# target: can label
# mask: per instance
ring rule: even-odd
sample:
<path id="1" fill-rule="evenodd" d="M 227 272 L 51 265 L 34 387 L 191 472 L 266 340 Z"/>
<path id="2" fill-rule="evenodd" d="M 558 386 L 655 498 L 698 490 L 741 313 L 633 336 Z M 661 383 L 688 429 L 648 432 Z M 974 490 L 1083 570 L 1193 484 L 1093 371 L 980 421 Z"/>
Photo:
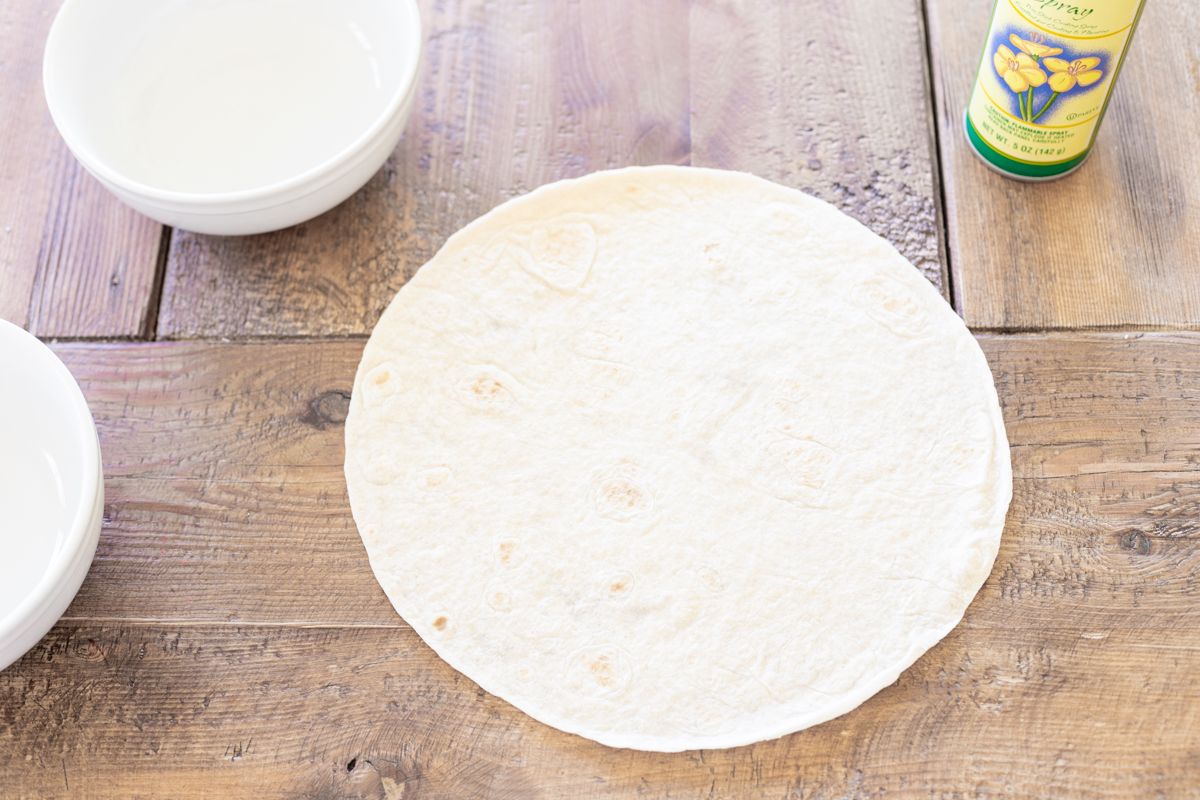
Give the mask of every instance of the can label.
<path id="1" fill-rule="evenodd" d="M 1053 177 L 1076 167 L 1089 153 L 1142 7 L 1142 0 L 997 0 L 966 117 L 967 136 L 979 154 L 995 167 L 1019 177 L 1038 178 Z"/>

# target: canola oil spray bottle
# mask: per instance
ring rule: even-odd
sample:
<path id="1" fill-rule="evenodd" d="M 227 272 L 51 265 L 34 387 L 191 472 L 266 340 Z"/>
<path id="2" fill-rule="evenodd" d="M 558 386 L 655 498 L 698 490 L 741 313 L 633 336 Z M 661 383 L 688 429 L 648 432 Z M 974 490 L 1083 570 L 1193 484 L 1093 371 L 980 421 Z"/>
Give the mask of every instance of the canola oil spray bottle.
<path id="1" fill-rule="evenodd" d="M 966 135 L 975 153 L 992 169 L 1015 179 L 1038 181 L 1059 178 L 1079 167 L 1090 153 L 1139 18 L 1145 0 L 996 0 L 975 83 L 965 114 Z"/>

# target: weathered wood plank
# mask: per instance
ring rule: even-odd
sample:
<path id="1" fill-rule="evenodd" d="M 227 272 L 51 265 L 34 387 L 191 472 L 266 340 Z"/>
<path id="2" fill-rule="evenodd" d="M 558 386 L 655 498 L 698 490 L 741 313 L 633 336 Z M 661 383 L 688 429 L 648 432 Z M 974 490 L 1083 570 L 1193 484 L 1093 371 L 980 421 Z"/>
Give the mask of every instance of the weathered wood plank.
<path id="1" fill-rule="evenodd" d="M 368 332 L 393 294 L 452 232 L 505 199 L 547 182 L 607 167 L 687 160 L 687 112 L 686 0 L 646 3 L 521 3 L 499 9 L 485 0 L 444 3 L 422 2 L 426 39 L 423 75 L 412 120 L 394 156 L 366 188 L 338 208 L 313 221 L 282 232 L 249 238 L 220 238 L 176 233 L 170 251 L 158 332 L 164 337 L 343 334 Z"/>
<path id="2" fill-rule="evenodd" d="M 691 132 L 693 164 L 744 170 L 800 188 L 834 204 L 892 242 L 940 289 L 946 286 L 940 249 L 931 107 L 927 94 L 922 23 L 918 3 L 825 3 L 818 8 L 807 3 L 745 3 L 734 0 L 700 0 L 693 5 L 690 22 Z"/>
<path id="3" fill-rule="evenodd" d="M 69 616 L 214 621 L 398 624 L 375 583 L 347 509 L 342 472 L 342 419 L 362 341 L 235 344 L 171 343 L 127 345 L 61 345 L 57 349 L 78 376 L 97 418 L 105 461 L 108 521 L 96 562 Z M 1060 626 L 1064 620 L 1099 631 L 1137 627 L 1149 612 L 1158 620 L 1194 626 L 1180 632 L 1200 643 L 1199 529 L 1194 519 L 1200 498 L 1200 336 L 1187 334 L 1132 336 L 1076 334 L 1047 337 L 983 337 L 995 373 L 1013 446 L 1015 500 L 997 566 L 969 620 L 976 625 L 1005 627 L 1015 614 L 1032 626 Z"/>
<path id="4" fill-rule="evenodd" d="M 1177 639 L 1178 631 L 1145 614 L 1139 627 L 1095 633 L 1064 618 L 1060 628 L 1014 625 L 983 630 L 969 625 L 957 630 L 888 688 L 852 713 L 808 731 L 746 748 L 656 755 L 609 748 L 549 729 L 486 693 L 442 663 L 407 629 L 61 624 L 16 666 L 0 674 L 0 785 L 13 797 L 333 798 L 687 798 L 964 797 L 1076 798 L 1189 797 L 1200 779 L 1200 686 L 1192 679 L 1200 651 Z"/>
<path id="5" fill-rule="evenodd" d="M 1200 47 L 1200 20 L 1187 0 L 1158 0 L 1148 2 L 1091 159 L 1076 174 L 1049 184 L 1023 184 L 991 173 L 970 152 L 962 131 L 962 118 L 985 36 L 992 0 L 931 0 L 927 3 L 946 200 L 950 258 L 958 310 L 973 328 L 1048 329 L 1100 326 L 1200 327 L 1200 162 L 1195 153 L 1195 132 L 1200 126 Z"/>
<path id="6" fill-rule="evenodd" d="M 40 84 L 42 45 L 58 3 L 10 2 L 0 6 L 0 162 L 0 316 L 47 337 L 136 337 L 146 333 L 151 320 L 161 226 L 120 204 L 75 162 L 58 136 L 45 105 Z"/>
<path id="7" fill-rule="evenodd" d="M 1185 795 L 1200 779 L 1200 697 L 1192 676 L 1200 666 L 1200 349 L 1197 335 L 984 336 L 1013 444 L 1015 498 L 995 571 L 957 631 L 879 696 L 839 721 L 776 742 L 697 756 L 650 756 L 602 748 L 543 728 L 446 668 L 395 615 L 374 583 L 348 514 L 341 483 L 341 414 L 361 342 L 219 344 L 59 345 L 97 411 L 109 477 L 109 517 L 98 560 L 64 625 L 0 680 L 0 754 L 0 783 L 36 796 L 64 794 L 73 774 L 104 796 L 129 796 L 170 785 L 173 796 L 398 796 L 572 796 L 659 796 L 663 798 L 918 795 L 1108 798 Z M 90 623 L 84 616 L 169 619 L 144 625 Z M 211 626 L 209 619 L 289 623 L 282 626 Z"/>
<path id="8" fill-rule="evenodd" d="M 343 473 L 343 422 L 363 340 L 268 344 L 150 343 L 135 345 L 89 344 L 60 345 L 57 349 L 84 388 L 97 420 L 106 475 L 106 525 L 92 571 L 67 615 L 243 621 L 399 624 L 372 575 L 348 508 Z"/>
<path id="9" fill-rule="evenodd" d="M 1194 334 L 1055 335 L 981 338 L 996 380 L 1012 450 L 1014 498 L 999 558 L 984 591 L 999 603 L 977 604 L 973 622 L 1034 628 L 1067 624 L 1098 639 L 1117 632 L 1160 626 L 1167 634 L 1161 643 L 1200 650 L 1200 421 L 1200 337 Z"/>
<path id="10" fill-rule="evenodd" d="M 60 345 L 58 349 L 79 377 L 98 417 L 109 480 L 108 518 L 96 565 L 63 624 L 22 661 L 0 675 L 0 783 L 21 795 L 66 796 L 73 775 L 98 796 L 134 796 L 170 786 L 172 796 L 348 796 L 510 797 L 911 796 L 1106 798 L 1185 795 L 1200 782 L 1200 691 L 1192 678 L 1200 665 L 1200 334 L 983 336 L 997 381 L 1013 448 L 1015 498 L 995 570 L 958 630 L 879 696 L 840 720 L 779 741 L 730 751 L 666 756 L 613 751 L 543 728 L 446 668 L 392 612 L 375 585 L 348 514 L 340 475 L 343 404 L 361 341 L 216 344 Z"/>

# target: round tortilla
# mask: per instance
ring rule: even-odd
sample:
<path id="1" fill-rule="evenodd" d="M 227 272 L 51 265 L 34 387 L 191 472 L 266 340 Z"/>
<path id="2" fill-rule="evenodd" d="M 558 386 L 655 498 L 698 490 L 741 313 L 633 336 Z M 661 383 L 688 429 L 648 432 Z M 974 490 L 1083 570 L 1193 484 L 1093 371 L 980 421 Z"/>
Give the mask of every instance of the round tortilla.
<path id="1" fill-rule="evenodd" d="M 888 684 L 955 626 L 992 567 L 1012 491 L 1008 447 L 992 378 L 978 344 L 942 298 L 892 246 L 825 202 L 747 174 L 663 165 L 610 171 L 548 185 L 498 207 L 454 235 L 396 296 L 370 337 L 357 374 L 346 429 L 348 494 L 373 570 L 397 611 L 436 653 L 483 688 L 546 724 L 613 746 L 662 751 L 742 745 L 806 728 L 849 711 Z"/>

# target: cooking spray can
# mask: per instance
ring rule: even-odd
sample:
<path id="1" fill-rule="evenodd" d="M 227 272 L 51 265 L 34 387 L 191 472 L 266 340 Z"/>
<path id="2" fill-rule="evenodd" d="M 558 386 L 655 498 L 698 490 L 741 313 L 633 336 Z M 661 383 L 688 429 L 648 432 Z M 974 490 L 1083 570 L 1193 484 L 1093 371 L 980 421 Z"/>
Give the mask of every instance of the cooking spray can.
<path id="1" fill-rule="evenodd" d="M 1011 178 L 1032 181 L 1051 180 L 1067 174 L 1080 166 L 1090 153 L 1139 18 L 1144 0 L 996 0 L 975 83 L 964 117 L 967 138 L 975 153 L 992 169 Z"/>

